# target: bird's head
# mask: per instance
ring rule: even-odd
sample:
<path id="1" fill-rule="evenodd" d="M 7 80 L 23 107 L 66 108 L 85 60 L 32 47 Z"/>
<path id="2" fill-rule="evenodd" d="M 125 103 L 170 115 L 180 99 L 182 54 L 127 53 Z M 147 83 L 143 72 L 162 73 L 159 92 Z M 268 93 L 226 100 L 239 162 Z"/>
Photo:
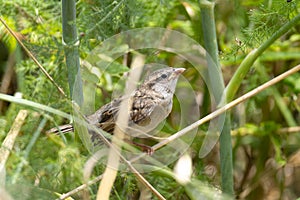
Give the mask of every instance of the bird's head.
<path id="1" fill-rule="evenodd" d="M 183 68 L 177 68 L 167 67 L 169 68 L 165 68 L 157 70 L 151 73 L 145 80 L 143 84 L 153 89 L 158 92 L 160 91 L 169 90 L 173 93 L 174 93 L 179 76 L 186 70 Z"/>

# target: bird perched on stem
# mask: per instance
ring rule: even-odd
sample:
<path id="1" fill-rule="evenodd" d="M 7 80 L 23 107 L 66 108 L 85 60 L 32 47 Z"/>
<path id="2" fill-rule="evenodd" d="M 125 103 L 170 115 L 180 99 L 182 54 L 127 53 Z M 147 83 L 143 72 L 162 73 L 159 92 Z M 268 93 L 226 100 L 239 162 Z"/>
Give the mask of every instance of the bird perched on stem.
<path id="1" fill-rule="evenodd" d="M 132 137 L 142 137 L 146 138 L 152 136 L 148 134 L 159 125 L 158 124 L 164 120 L 170 113 L 172 109 L 173 97 L 179 76 L 186 70 L 183 68 L 175 68 L 169 67 L 154 71 L 150 75 L 146 77 L 143 83 L 127 97 L 122 96 L 113 100 L 109 103 L 103 106 L 94 113 L 86 117 L 88 123 L 97 127 L 109 133 L 113 134 L 114 129 L 121 102 L 126 98 L 129 98 L 128 102 L 132 103 L 131 108 L 128 114 L 129 116 L 128 125 L 124 133 Z M 75 130 L 72 124 L 67 124 L 49 130 L 48 133 L 56 133 L 60 132 L 65 133 Z M 148 150 L 146 145 L 132 143 L 143 148 L 143 150 Z M 92 143 L 95 139 L 95 134 L 92 132 Z"/>

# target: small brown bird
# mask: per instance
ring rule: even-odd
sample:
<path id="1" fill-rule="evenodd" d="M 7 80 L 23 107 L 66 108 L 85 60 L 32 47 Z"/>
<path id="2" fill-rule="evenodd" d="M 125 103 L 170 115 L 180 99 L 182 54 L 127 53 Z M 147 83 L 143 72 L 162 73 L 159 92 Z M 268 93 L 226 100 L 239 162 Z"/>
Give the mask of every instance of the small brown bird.
<path id="1" fill-rule="evenodd" d="M 129 115 L 128 127 L 125 134 L 135 137 L 149 137 L 149 133 L 162 121 L 169 115 L 172 109 L 173 97 L 178 79 L 180 74 L 181 74 L 186 70 L 183 68 L 173 68 L 169 67 L 167 68 L 160 69 L 151 73 L 137 89 L 133 91 L 129 97 L 122 96 L 101 107 L 93 114 L 86 117 L 88 123 L 97 127 L 107 132 L 112 134 L 114 130 L 116 120 L 121 102 L 126 98 L 130 98 L 128 102 L 132 102 L 131 109 Z M 73 131 L 74 129 L 72 124 L 67 124 L 49 130 L 48 133 L 58 133 L 59 131 L 63 133 Z M 94 133 L 91 133 L 93 142 L 96 138 Z M 147 146 L 137 145 L 143 148 Z"/>

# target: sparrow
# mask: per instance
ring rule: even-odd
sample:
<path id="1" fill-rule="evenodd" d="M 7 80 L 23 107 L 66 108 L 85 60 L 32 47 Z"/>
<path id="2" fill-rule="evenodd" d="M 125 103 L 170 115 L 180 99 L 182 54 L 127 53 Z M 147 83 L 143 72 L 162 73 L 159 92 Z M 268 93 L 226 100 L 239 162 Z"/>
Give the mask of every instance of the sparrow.
<path id="1" fill-rule="evenodd" d="M 129 116 L 128 126 L 124 132 L 131 137 L 151 137 L 151 131 L 155 129 L 171 112 L 173 103 L 173 97 L 179 76 L 186 70 L 183 68 L 177 68 L 167 67 L 155 71 L 149 74 L 141 84 L 127 97 L 121 96 L 113 100 L 109 103 L 103 106 L 94 113 L 85 117 L 88 123 L 109 133 L 113 134 L 121 102 L 125 99 L 131 103 L 131 108 L 128 114 Z M 60 132 L 65 133 L 74 131 L 74 128 L 72 124 L 67 124 L 49 130 L 48 133 L 58 133 Z M 94 131 L 90 131 L 92 143 L 96 143 L 99 139 Z M 148 151 L 147 146 L 145 145 L 132 142 L 134 144 L 142 148 L 143 150 Z"/>

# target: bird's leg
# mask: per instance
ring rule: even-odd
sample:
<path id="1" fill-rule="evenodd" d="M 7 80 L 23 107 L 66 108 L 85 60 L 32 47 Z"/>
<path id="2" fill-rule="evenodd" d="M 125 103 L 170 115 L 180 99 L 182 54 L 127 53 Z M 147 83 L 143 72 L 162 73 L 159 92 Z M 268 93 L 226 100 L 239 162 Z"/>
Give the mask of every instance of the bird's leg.
<path id="1" fill-rule="evenodd" d="M 150 146 L 144 144 L 138 143 L 128 139 L 123 140 L 128 143 L 138 147 L 142 149 L 141 150 L 149 155 L 152 155 L 154 153 L 154 149 Z"/>

